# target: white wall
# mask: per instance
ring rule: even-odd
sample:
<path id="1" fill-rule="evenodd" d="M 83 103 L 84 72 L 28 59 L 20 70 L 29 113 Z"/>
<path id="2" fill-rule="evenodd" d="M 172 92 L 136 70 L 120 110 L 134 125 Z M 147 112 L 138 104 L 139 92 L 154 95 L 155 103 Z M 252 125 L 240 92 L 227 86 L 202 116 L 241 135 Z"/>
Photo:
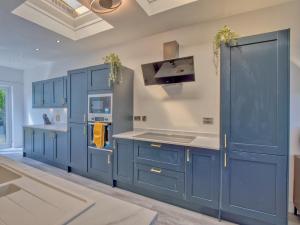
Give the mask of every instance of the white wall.
<path id="1" fill-rule="evenodd" d="M 148 122 L 136 122 L 134 127 L 144 127 L 162 129 L 170 129 L 212 133 L 219 134 L 220 87 L 220 76 L 216 75 L 213 62 L 212 45 L 214 35 L 218 29 L 226 24 L 233 28 L 240 36 L 244 36 L 291 28 L 291 130 L 291 138 L 290 142 L 291 156 L 295 154 L 300 154 L 300 53 L 300 0 L 283 5 L 239 15 L 216 21 L 212 21 L 191 26 L 158 34 L 98 52 L 92 52 L 88 55 L 79 55 L 73 58 L 68 59 L 46 67 L 44 72 L 46 77 L 57 76 L 63 74 L 68 70 L 102 63 L 102 59 L 107 53 L 114 52 L 120 54 L 123 64 L 135 70 L 135 103 L 134 110 L 136 115 L 148 115 Z M 196 83 L 184 83 L 182 92 L 176 96 L 168 96 L 161 86 L 144 87 L 140 65 L 146 63 L 162 59 L 162 43 L 173 40 L 177 40 L 180 45 L 180 56 L 194 55 L 196 62 Z M 31 93 L 28 92 L 30 88 L 31 81 L 37 78 L 36 74 L 41 75 L 40 69 L 36 71 L 26 71 L 25 76 L 27 81 L 25 84 L 26 117 L 27 121 L 39 112 L 33 110 L 29 107 L 31 102 Z M 202 124 L 202 117 L 213 117 L 215 121 L 214 125 L 207 126 Z M 290 173 L 292 178 L 293 161 L 291 159 L 291 168 Z M 290 190 L 290 195 L 292 192 L 292 184 Z M 291 178 L 290 183 L 294 181 Z"/>
<path id="2" fill-rule="evenodd" d="M 0 85 L 6 86 L 10 87 L 11 91 L 12 103 L 12 137 L 12 147 L 22 147 L 23 143 L 23 134 L 22 130 L 23 120 L 23 114 L 24 110 L 23 103 L 23 71 L 4 67 L 0 66 Z"/>

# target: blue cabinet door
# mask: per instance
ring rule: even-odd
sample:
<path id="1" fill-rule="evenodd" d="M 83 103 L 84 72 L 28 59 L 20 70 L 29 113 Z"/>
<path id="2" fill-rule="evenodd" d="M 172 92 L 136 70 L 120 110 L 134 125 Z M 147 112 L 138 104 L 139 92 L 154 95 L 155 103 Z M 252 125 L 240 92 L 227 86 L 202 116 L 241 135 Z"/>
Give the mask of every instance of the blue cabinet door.
<path id="1" fill-rule="evenodd" d="M 44 132 L 41 130 L 37 130 L 37 129 L 33 131 L 33 146 L 32 155 L 39 158 L 44 157 Z"/>
<path id="2" fill-rule="evenodd" d="M 44 147 L 45 145 L 44 155 L 45 159 L 52 161 L 54 156 L 55 140 L 55 133 L 53 132 L 48 131 L 46 132 L 45 130 L 44 135 Z"/>
<path id="3" fill-rule="evenodd" d="M 134 141 L 130 140 L 117 139 L 116 141 L 115 139 L 114 153 L 113 151 L 114 159 L 114 178 L 117 182 L 121 182 L 127 184 L 133 184 L 134 163 L 134 147 L 133 142 Z"/>
<path id="4" fill-rule="evenodd" d="M 88 148 L 88 175 L 93 178 L 99 181 L 107 183 L 112 184 L 113 180 L 112 175 L 112 151 L 106 150 L 101 150 L 90 148 Z"/>
<path id="5" fill-rule="evenodd" d="M 54 107 L 64 107 L 66 102 L 64 90 L 64 81 L 65 83 L 64 77 L 60 77 L 62 78 L 57 78 L 53 80 L 54 90 Z"/>
<path id="6" fill-rule="evenodd" d="M 75 70 L 77 71 L 73 71 L 69 72 L 68 77 L 68 112 L 69 122 L 74 123 L 83 123 L 87 122 L 88 97 L 87 96 L 87 70 Z"/>
<path id="7" fill-rule="evenodd" d="M 54 157 L 54 161 L 61 164 L 66 165 L 67 165 L 68 159 L 68 133 L 61 132 L 57 132 L 55 135 L 55 140 Z"/>
<path id="8" fill-rule="evenodd" d="M 54 84 L 53 80 L 48 80 L 44 81 L 44 95 L 43 93 L 44 99 L 44 107 L 52 107 L 54 104 Z"/>
<path id="9" fill-rule="evenodd" d="M 223 193 L 222 210 L 233 214 L 237 222 L 243 218 L 255 219 L 261 223 L 282 225 L 287 224 L 287 185 L 288 181 L 287 168 L 287 161 L 289 145 L 289 137 L 288 133 L 289 127 L 289 30 L 276 32 L 238 39 L 237 44 L 228 46 L 224 45 L 221 52 L 221 135 L 223 167 Z M 254 222 L 243 222 L 248 225 Z"/>
<path id="10" fill-rule="evenodd" d="M 224 46 L 222 49 L 222 109 L 223 133 L 227 135 L 228 148 L 232 150 L 281 155 L 288 155 L 289 103 L 289 30 L 272 33 L 245 38 L 241 38 L 235 46 Z"/>
<path id="11" fill-rule="evenodd" d="M 68 140 L 69 148 L 69 163 L 73 171 L 82 173 L 86 173 L 87 171 L 87 153 L 88 155 L 87 148 L 87 129 L 86 124 L 81 124 L 69 123 L 69 136 Z"/>
<path id="12" fill-rule="evenodd" d="M 29 156 L 32 152 L 33 148 L 33 130 L 29 128 L 24 128 L 23 133 L 24 131 L 23 138 L 23 151 L 25 156 Z"/>
<path id="13" fill-rule="evenodd" d="M 187 193 L 187 200 L 197 205 L 217 209 L 219 208 L 220 177 L 220 153 L 219 151 L 191 148 L 186 150 L 187 151 L 186 162 Z"/>
<path id="14" fill-rule="evenodd" d="M 96 66 L 89 68 L 88 73 L 88 90 L 90 91 L 103 90 L 107 90 L 111 89 L 110 85 L 109 84 L 109 72 L 110 74 L 109 66 L 105 64 L 103 65 Z"/>
<path id="15" fill-rule="evenodd" d="M 44 94 L 43 96 L 44 91 L 44 87 L 43 82 L 39 81 L 40 82 L 34 82 L 32 85 L 32 104 L 33 108 L 36 108 L 43 107 L 44 103 Z"/>
<path id="16" fill-rule="evenodd" d="M 239 215 L 257 220 L 269 224 L 273 224 L 280 225 L 287 224 L 287 163 L 287 156 L 282 156 L 270 155 L 244 152 L 238 151 L 232 151 L 228 154 L 227 161 L 227 167 L 223 172 L 223 194 L 222 209 L 227 212 L 231 213 L 235 215 Z M 239 218 L 236 216 L 236 222 L 239 222 Z"/>
<path id="17" fill-rule="evenodd" d="M 136 163 L 134 173 L 134 185 L 139 188 L 148 192 L 176 198 L 177 199 L 184 199 L 185 195 L 185 179 L 184 173 L 166 169 L 153 166 L 145 164 Z"/>
<path id="18" fill-rule="evenodd" d="M 67 107 L 68 105 L 68 88 L 69 90 L 68 81 L 68 76 L 66 76 L 63 78 L 64 84 L 64 97 L 65 101 L 64 103 L 64 107 Z"/>

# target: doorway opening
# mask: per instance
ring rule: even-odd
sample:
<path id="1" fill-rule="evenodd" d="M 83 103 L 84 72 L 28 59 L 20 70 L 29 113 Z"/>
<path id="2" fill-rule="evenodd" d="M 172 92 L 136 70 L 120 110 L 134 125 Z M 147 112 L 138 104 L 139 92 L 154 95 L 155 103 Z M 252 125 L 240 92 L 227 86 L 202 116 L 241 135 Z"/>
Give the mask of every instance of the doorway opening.
<path id="1" fill-rule="evenodd" d="M 11 129 L 12 124 L 11 117 L 11 101 L 12 103 L 11 94 L 11 88 L 9 87 L 4 86 L 0 86 L 0 149 L 6 148 L 10 148 L 11 146 L 11 135 L 12 127 Z"/>

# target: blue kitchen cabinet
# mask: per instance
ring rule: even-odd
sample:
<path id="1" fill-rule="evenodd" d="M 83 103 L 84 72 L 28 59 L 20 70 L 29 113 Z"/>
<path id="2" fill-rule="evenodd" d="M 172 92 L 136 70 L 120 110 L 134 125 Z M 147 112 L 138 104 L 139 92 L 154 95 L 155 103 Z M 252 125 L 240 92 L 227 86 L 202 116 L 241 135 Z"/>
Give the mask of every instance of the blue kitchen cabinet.
<path id="1" fill-rule="evenodd" d="M 134 141 L 134 155 L 136 163 L 152 165 L 156 167 L 183 172 L 184 172 L 185 168 L 185 150 L 183 146 L 172 145 L 159 143 L 155 143 L 139 141 Z"/>
<path id="2" fill-rule="evenodd" d="M 221 51 L 221 135 L 222 157 L 222 203 L 221 209 L 223 218 L 247 225 L 253 224 L 264 225 L 287 225 L 288 187 L 288 165 L 287 161 L 289 152 L 289 45 L 289 30 L 282 31 L 238 39 L 234 45 L 223 45 Z"/>
<path id="3" fill-rule="evenodd" d="M 84 69 L 80 70 L 70 71 L 68 74 L 68 118 L 70 123 L 86 123 L 87 121 L 88 102 L 87 89 L 87 70 Z"/>
<path id="4" fill-rule="evenodd" d="M 55 136 L 55 140 L 54 145 L 55 143 L 54 149 L 54 153 L 53 160 L 57 163 L 64 165 L 67 165 L 68 159 L 68 133 L 66 132 L 56 132 Z"/>
<path id="5" fill-rule="evenodd" d="M 127 184 L 132 185 L 133 183 L 134 163 L 134 148 L 133 141 L 131 140 L 117 139 L 115 140 L 113 156 L 114 156 L 114 171 L 114 180 L 116 180 L 118 184 L 119 183 Z"/>
<path id="6" fill-rule="evenodd" d="M 53 161 L 54 152 L 55 142 L 55 136 L 56 136 L 55 132 L 47 131 L 45 131 L 44 134 L 44 156 L 46 160 Z"/>
<path id="7" fill-rule="evenodd" d="M 53 80 L 54 97 L 53 106 L 54 107 L 65 107 L 66 102 L 65 89 L 65 79 L 64 77 L 60 77 Z"/>
<path id="8" fill-rule="evenodd" d="M 32 155 L 35 157 L 39 158 L 43 158 L 44 156 L 44 131 L 42 130 L 35 129 L 33 132 L 33 144 Z"/>
<path id="9" fill-rule="evenodd" d="M 54 103 L 54 84 L 53 80 L 48 80 L 43 82 L 44 88 L 43 92 L 44 92 L 43 94 L 44 98 L 44 102 L 43 106 L 46 107 L 52 107 Z"/>
<path id="10" fill-rule="evenodd" d="M 99 91 L 106 90 L 110 90 L 111 88 L 109 84 L 109 76 L 110 70 L 108 65 L 107 64 L 103 64 L 103 65 L 94 66 L 89 68 L 88 71 L 88 90 L 90 91 L 94 91 L 101 90 Z"/>
<path id="11" fill-rule="evenodd" d="M 186 153 L 186 169 L 187 191 L 187 201 L 201 207 L 202 206 L 215 209 L 219 208 L 220 179 L 220 152 L 215 150 L 211 150 L 196 148 L 187 148 Z"/>
<path id="12" fill-rule="evenodd" d="M 23 154 L 25 156 L 30 156 L 32 154 L 33 148 L 33 129 L 28 128 L 24 128 L 23 131 L 23 147 L 24 145 Z"/>
<path id="13" fill-rule="evenodd" d="M 287 223 L 287 184 L 287 156 L 281 156 L 235 151 L 230 151 L 227 157 L 227 166 L 223 173 L 223 189 L 222 210 L 233 215 L 243 216 L 246 218 L 252 218 L 253 220 L 249 221 L 245 220 L 244 224 L 254 224 L 254 220 L 256 224 L 260 224 L 263 222 L 266 224 L 271 224 L 282 225 Z M 239 217 L 234 216 L 236 222 L 240 222 Z"/>
<path id="14" fill-rule="evenodd" d="M 44 105 L 44 85 L 42 81 L 37 81 L 39 82 L 34 82 L 32 85 L 32 107 L 35 108 L 43 107 Z"/>
<path id="15" fill-rule="evenodd" d="M 158 195 L 172 197 L 178 199 L 183 199 L 185 195 L 185 175 L 183 172 L 179 172 L 159 167 L 154 166 L 149 164 L 142 164 L 136 163 L 134 171 L 134 185 L 141 190 Z"/>
<path id="16" fill-rule="evenodd" d="M 64 87 L 64 100 L 65 98 L 64 105 L 62 106 L 66 107 L 68 106 L 67 102 L 68 104 L 68 88 L 69 90 L 68 81 L 68 76 L 64 76 L 66 77 L 63 77 Z"/>
<path id="17" fill-rule="evenodd" d="M 69 136 L 68 140 L 69 156 L 69 166 L 71 167 L 71 171 L 84 175 L 87 173 L 87 154 L 88 156 L 87 147 L 87 125 L 83 124 L 69 123 Z"/>
<path id="18" fill-rule="evenodd" d="M 107 183 L 108 184 L 112 184 L 113 182 L 112 172 L 113 164 L 112 151 L 108 150 L 101 150 L 89 147 L 88 150 L 88 176 L 101 182 Z"/>

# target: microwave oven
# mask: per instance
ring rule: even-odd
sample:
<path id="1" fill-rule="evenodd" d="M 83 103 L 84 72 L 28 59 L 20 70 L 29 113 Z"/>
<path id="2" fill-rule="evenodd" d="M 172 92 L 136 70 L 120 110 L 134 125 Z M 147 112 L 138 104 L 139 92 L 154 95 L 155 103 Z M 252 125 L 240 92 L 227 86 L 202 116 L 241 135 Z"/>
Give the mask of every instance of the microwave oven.
<path id="1" fill-rule="evenodd" d="M 108 122 L 106 123 L 112 122 L 112 118 L 113 94 L 91 94 L 89 95 L 88 96 L 88 120 L 91 122 Z"/>

